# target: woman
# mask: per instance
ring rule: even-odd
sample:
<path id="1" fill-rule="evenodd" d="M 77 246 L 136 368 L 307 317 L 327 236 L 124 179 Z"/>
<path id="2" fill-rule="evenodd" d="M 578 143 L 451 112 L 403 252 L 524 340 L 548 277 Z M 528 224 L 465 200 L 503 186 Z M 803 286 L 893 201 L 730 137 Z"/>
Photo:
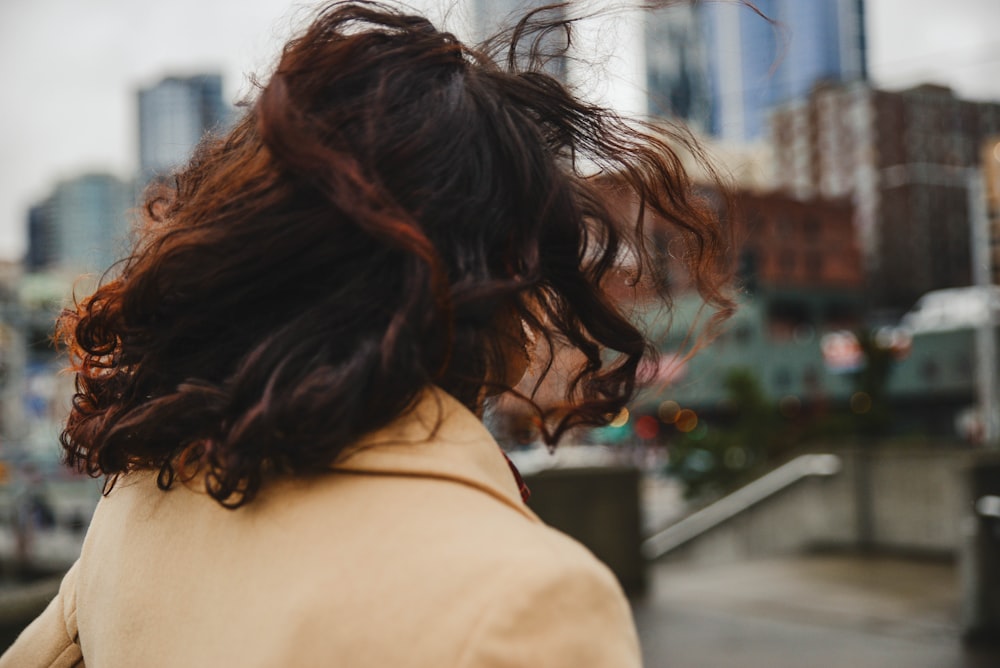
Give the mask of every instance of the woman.
<path id="1" fill-rule="evenodd" d="M 580 545 L 544 526 L 523 502 L 516 476 L 479 418 L 486 398 L 512 392 L 530 405 L 530 388 L 516 393 L 531 340 L 543 372 L 555 349 L 571 351 L 582 362 L 567 381 L 565 403 L 539 411 L 538 427 L 549 444 L 573 426 L 605 424 L 634 394 L 638 364 L 652 348 L 604 289 L 624 256 L 636 271 L 655 271 L 645 223 L 672 223 L 671 249 L 708 298 L 724 308 L 720 227 L 691 191 L 677 158 L 663 142 L 578 99 L 545 71 L 542 47 L 570 24 L 541 11 L 525 18 L 511 34 L 504 67 L 419 18 L 366 2 L 327 5 L 305 32 L 286 46 L 276 70 L 228 136 L 207 140 L 170 184 L 154 185 L 147 194 L 144 230 L 118 275 L 62 317 L 58 334 L 70 353 L 78 390 L 62 439 L 68 465 L 108 481 L 80 558 L 67 575 L 58 596 L 0 660 L 2 666 L 609 666 L 637 666 L 640 657 L 628 605 L 612 575 Z M 607 203 L 627 196 L 640 204 L 630 221 Z"/>

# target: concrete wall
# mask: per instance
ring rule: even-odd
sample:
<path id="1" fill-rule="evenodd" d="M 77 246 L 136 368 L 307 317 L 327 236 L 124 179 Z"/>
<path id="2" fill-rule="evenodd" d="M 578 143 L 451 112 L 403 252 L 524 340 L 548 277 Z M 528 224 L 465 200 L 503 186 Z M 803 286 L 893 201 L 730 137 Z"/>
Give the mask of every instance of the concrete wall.
<path id="1" fill-rule="evenodd" d="M 639 486 L 639 472 L 634 467 L 550 469 L 524 478 L 532 494 L 528 505 L 548 524 L 562 531 L 582 543 L 612 570 L 625 590 L 631 593 L 641 592 L 646 587 L 645 564 L 640 552 L 641 532 Z"/>
<path id="2" fill-rule="evenodd" d="M 954 556 L 959 548 L 961 520 L 969 511 L 964 502 L 966 494 L 963 474 L 970 461 L 970 452 L 945 448 L 908 450 L 904 448 L 871 455 L 872 543 L 875 547 L 891 549 L 943 553 Z"/>
<path id="3" fill-rule="evenodd" d="M 829 478 L 807 478 L 741 513 L 732 519 L 679 547 L 663 558 L 673 560 L 694 560 L 700 563 L 721 563 L 756 557 L 791 553 L 814 549 L 869 549 L 954 558 L 959 550 L 961 521 L 968 512 L 963 484 L 963 473 L 972 453 L 952 447 L 914 447 L 833 451 L 843 459 L 843 471 Z"/>

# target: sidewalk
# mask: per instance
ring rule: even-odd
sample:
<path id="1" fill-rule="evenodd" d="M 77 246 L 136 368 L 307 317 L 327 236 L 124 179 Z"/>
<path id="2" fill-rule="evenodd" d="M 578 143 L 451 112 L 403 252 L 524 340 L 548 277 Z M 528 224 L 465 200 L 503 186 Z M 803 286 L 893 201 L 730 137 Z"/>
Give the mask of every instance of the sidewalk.
<path id="1" fill-rule="evenodd" d="M 952 564 L 847 555 L 822 555 L 763 560 L 717 567 L 664 563 L 651 566 L 649 594 L 633 603 L 647 668 L 932 668 L 1000 668 L 1000 648 L 972 651 L 964 648 L 959 639 L 959 598 L 955 568 Z"/>

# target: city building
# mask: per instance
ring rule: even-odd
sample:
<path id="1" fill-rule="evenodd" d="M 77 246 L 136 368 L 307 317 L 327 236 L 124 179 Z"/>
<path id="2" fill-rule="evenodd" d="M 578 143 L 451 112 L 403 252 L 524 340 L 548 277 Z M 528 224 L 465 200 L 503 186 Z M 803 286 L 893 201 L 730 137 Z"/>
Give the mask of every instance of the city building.
<path id="1" fill-rule="evenodd" d="M 48 215 L 48 208 L 43 204 L 37 204 L 29 208 L 27 226 L 27 250 L 24 260 L 24 268 L 30 272 L 40 271 L 55 264 L 58 260 L 54 227 L 52 218 Z"/>
<path id="2" fill-rule="evenodd" d="M 774 301 L 766 296 L 743 300 L 721 336 L 691 358 L 677 354 L 688 324 L 701 309 L 701 302 L 694 295 L 684 295 L 675 302 L 672 332 L 664 346 L 659 372 L 631 406 L 633 421 L 644 415 L 659 417 L 665 400 L 710 421 L 731 415 L 728 379 L 739 372 L 755 379 L 763 396 L 784 416 L 865 413 L 867 409 L 859 375 L 867 362 L 857 340 L 858 325 L 837 330 L 838 316 L 821 322 L 818 328 L 803 324 L 790 329 L 774 309 Z M 873 335 L 876 340 L 904 341 L 890 366 L 884 391 L 892 420 L 889 433 L 930 435 L 976 442 L 975 429 L 968 426 L 976 398 L 975 326 L 957 316 L 944 321 L 937 313 L 904 317 L 901 327 L 879 328 Z M 847 340 L 854 344 L 848 361 L 841 350 L 835 359 L 829 349 L 830 343 Z M 965 305 L 952 298 L 948 306 L 959 312 Z M 975 315 L 984 317 L 982 308 Z"/>
<path id="3" fill-rule="evenodd" d="M 779 192 L 763 193 L 743 190 L 733 195 L 726 218 L 733 225 L 737 251 L 736 260 L 737 282 L 745 300 L 761 310 L 761 334 L 775 344 L 806 338 L 811 339 L 824 332 L 857 327 L 862 322 L 863 310 L 862 292 L 865 284 L 860 251 L 853 223 L 854 211 L 848 200 L 801 200 Z M 688 291 L 683 277 L 672 276 L 675 290 L 683 293 Z M 673 337 L 683 337 L 683 332 L 675 331 Z"/>
<path id="4" fill-rule="evenodd" d="M 28 271 L 51 271 L 74 275 L 82 272 L 101 273 L 125 254 L 129 230 L 129 212 L 134 206 L 133 184 L 106 173 L 88 173 L 58 183 L 49 197 L 29 210 L 28 219 L 29 236 L 26 263 Z"/>
<path id="5" fill-rule="evenodd" d="M 468 0 L 468 8 L 474 36 L 478 41 L 489 37 L 504 27 L 508 26 L 513 17 L 539 3 L 528 0 Z"/>
<path id="6" fill-rule="evenodd" d="M 627 273 L 609 276 L 603 285 L 660 347 L 661 359 L 639 372 L 646 385 L 632 407 L 635 415 L 657 416 L 657 408 L 665 399 L 706 416 L 726 413 L 727 377 L 736 372 L 746 372 L 758 381 L 766 399 L 803 410 L 819 410 L 828 403 L 845 404 L 855 390 L 852 376 L 826 368 L 821 342 L 828 333 L 857 330 L 862 324 L 864 278 L 852 204 L 847 199 L 803 201 L 783 193 L 744 190 L 733 194 L 724 219 L 734 226 L 738 280 L 742 288 L 738 308 L 709 346 L 690 356 L 692 344 L 712 315 L 685 275 L 667 265 L 665 273 L 674 300 L 670 309 L 659 308 L 645 287 L 661 278 L 645 276 L 638 283 Z M 494 420 L 506 430 L 504 438 L 511 444 L 531 441 L 531 416 L 519 402 L 511 401 L 501 406 L 507 421 Z M 563 388 L 554 380 L 542 385 L 535 398 L 543 403 L 559 401 Z M 568 368 L 579 361 L 564 354 L 555 361 L 555 369 Z M 661 232 L 655 243 L 666 250 L 671 246 L 669 235 Z"/>
<path id="7" fill-rule="evenodd" d="M 471 33 L 474 41 L 481 42 L 511 28 L 532 9 L 552 4 L 544 0 L 467 0 L 468 19 L 471 25 Z M 545 67 L 548 72 L 562 79 L 567 77 L 567 61 L 560 53 L 566 46 L 564 34 L 556 30 L 545 34 L 532 34 L 530 30 L 519 46 L 519 55 L 526 54 L 537 38 L 541 38 L 542 53 L 552 57 L 546 61 Z M 564 15 L 565 9 L 545 11 L 540 18 L 549 19 Z M 506 52 L 494 54 L 502 62 L 506 56 Z M 504 45 L 504 39 L 498 43 Z"/>
<path id="8" fill-rule="evenodd" d="M 773 106 L 803 97 L 819 81 L 850 82 L 867 78 L 863 0 L 760 0 L 754 3 L 760 13 L 741 3 L 686 3 L 660 10 L 647 20 L 645 55 L 650 114 L 676 117 L 723 140 L 752 141 L 766 138 L 768 113 Z"/>
<path id="9" fill-rule="evenodd" d="M 140 180 L 145 183 L 154 176 L 166 174 L 187 161 L 195 147 L 206 133 L 227 126 L 233 113 L 223 97 L 221 76 L 216 74 L 203 74 L 189 77 L 168 77 L 153 85 L 138 92 L 139 126 Z"/>
<path id="10" fill-rule="evenodd" d="M 778 340 L 791 338 L 792 333 L 804 327 L 818 331 L 856 327 L 862 322 L 865 280 L 863 263 L 854 223 L 854 209 L 849 199 L 802 199 L 782 192 L 741 189 L 724 201 L 711 191 L 706 191 L 718 208 L 727 207 L 720 215 L 731 226 L 736 250 L 733 256 L 739 287 L 748 299 L 763 303 L 768 316 L 767 328 L 772 338 Z M 675 294 L 692 292 L 691 282 L 682 270 L 667 267 L 668 281 Z M 671 244 L 668 234 L 657 242 L 664 248 Z"/>
<path id="11" fill-rule="evenodd" d="M 851 203 L 845 199 L 804 201 L 780 192 L 743 191 L 733 194 L 725 218 L 735 229 L 738 282 L 742 289 L 737 310 L 709 346 L 689 356 L 692 332 L 700 332 L 710 317 L 700 297 L 687 288 L 683 280 L 671 281 L 676 296 L 669 320 L 658 314 L 647 325 L 654 333 L 658 327 L 670 327 L 656 337 L 661 343 L 661 359 L 655 368 L 647 370 L 648 383 L 633 406 L 633 415 L 658 417 L 658 408 L 665 400 L 706 417 L 728 414 L 728 379 L 735 374 L 745 374 L 759 384 L 762 396 L 791 413 L 827 410 L 830 405 L 845 405 L 854 392 L 854 378 L 826 365 L 821 343 L 829 333 L 857 330 L 862 324 L 864 276 Z"/>
<path id="12" fill-rule="evenodd" d="M 971 284 L 967 180 L 969 167 L 979 167 L 981 145 L 986 138 L 1000 132 L 1000 103 L 961 101 L 946 87 L 927 85 L 897 92 L 878 90 L 862 83 L 817 86 L 806 99 L 781 106 L 772 116 L 775 181 L 797 197 L 852 198 L 856 208 L 856 223 L 869 281 L 869 306 L 899 314 L 908 309 L 921 295 L 933 290 Z"/>
<path id="13" fill-rule="evenodd" d="M 704 37 L 701 7 L 691 4 L 676 4 L 650 14 L 644 25 L 644 34 L 646 73 L 647 113 L 652 116 L 685 121 L 689 127 L 701 135 L 710 131 L 713 107 L 709 79 L 708 46 Z"/>
<path id="14" fill-rule="evenodd" d="M 799 328 L 822 329 L 841 329 L 856 326 L 861 320 L 861 291 L 864 285 L 863 266 L 853 224 L 853 208 L 847 200 L 800 200 L 778 193 L 758 193 L 742 192 L 735 200 L 735 219 L 738 223 L 737 235 L 740 252 L 738 268 L 739 278 L 747 293 L 767 303 L 768 325 L 772 338 L 791 338 Z"/>

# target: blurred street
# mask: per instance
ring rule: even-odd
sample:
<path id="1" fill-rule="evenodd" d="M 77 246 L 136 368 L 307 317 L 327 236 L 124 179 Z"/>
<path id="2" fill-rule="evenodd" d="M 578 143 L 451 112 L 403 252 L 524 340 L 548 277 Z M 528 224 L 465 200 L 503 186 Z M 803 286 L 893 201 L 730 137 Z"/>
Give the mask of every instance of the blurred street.
<path id="1" fill-rule="evenodd" d="M 692 668 L 777 668 L 811 666 L 818 668 L 994 668 L 1000 665 L 1000 647 L 973 650 L 964 648 L 959 637 L 959 602 L 956 567 L 951 563 L 837 554 L 767 559 L 714 567 L 669 562 L 651 565 L 648 596 L 632 601 L 647 667 Z"/>

